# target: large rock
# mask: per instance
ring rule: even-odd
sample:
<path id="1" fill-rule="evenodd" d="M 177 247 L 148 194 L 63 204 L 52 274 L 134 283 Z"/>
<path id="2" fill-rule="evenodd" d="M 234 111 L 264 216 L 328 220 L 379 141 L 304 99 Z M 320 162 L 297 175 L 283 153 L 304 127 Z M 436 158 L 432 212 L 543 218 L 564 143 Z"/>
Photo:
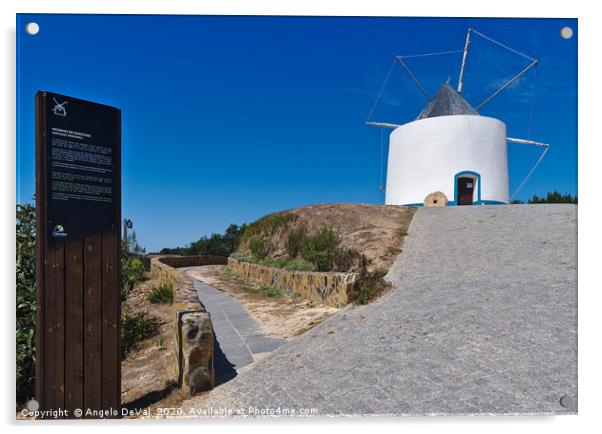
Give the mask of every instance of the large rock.
<path id="1" fill-rule="evenodd" d="M 181 358 L 180 358 L 182 378 L 182 386 L 192 395 L 204 391 L 212 389 L 215 385 L 215 376 L 213 363 L 214 357 L 214 335 L 212 323 L 209 313 L 199 311 L 182 314 L 180 321 L 181 339 L 180 344 Z"/>
<path id="2" fill-rule="evenodd" d="M 161 258 L 154 258 L 151 263 L 151 277 L 162 284 L 172 284 L 174 297 L 172 308 L 175 316 L 174 327 L 174 337 L 175 353 L 173 369 L 179 385 L 187 394 L 191 395 L 213 388 L 215 384 L 215 377 L 213 365 L 214 353 L 214 335 L 212 322 L 210 314 L 200 302 L 196 291 L 190 278 L 184 273 L 160 260 Z"/>

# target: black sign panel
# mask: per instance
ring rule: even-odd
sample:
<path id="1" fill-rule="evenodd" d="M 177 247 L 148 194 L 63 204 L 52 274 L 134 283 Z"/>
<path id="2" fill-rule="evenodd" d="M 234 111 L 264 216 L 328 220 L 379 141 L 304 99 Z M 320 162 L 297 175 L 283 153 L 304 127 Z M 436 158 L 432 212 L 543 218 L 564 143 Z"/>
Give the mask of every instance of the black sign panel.
<path id="1" fill-rule="evenodd" d="M 117 156 L 120 131 L 120 110 L 115 108 L 45 91 L 43 96 L 46 125 L 45 129 L 47 213 L 49 241 L 60 239 L 77 239 L 114 228 L 116 224 L 116 196 L 118 179 Z"/>

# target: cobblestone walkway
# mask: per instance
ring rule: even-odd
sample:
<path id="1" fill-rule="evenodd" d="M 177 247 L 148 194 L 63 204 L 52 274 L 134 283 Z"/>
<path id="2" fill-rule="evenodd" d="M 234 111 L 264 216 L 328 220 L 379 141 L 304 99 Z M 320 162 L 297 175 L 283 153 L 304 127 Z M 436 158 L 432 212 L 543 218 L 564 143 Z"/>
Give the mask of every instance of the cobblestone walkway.
<path id="1" fill-rule="evenodd" d="M 203 283 L 189 275 L 192 278 L 200 300 L 208 311 L 210 312 L 217 341 L 215 359 L 216 383 L 221 383 L 235 376 L 237 371 L 253 362 L 264 353 L 272 351 L 285 343 L 285 339 L 275 336 L 267 336 L 261 333 L 255 320 L 251 318 L 242 304 L 227 294 Z"/>
<path id="2" fill-rule="evenodd" d="M 253 408 L 316 409 L 319 415 L 342 414 L 404 414 L 529 413 L 548 414 L 576 412 L 577 370 L 576 205 L 518 205 L 435 208 L 422 208 L 415 215 L 404 250 L 388 276 L 395 286 L 391 292 L 369 305 L 344 309 L 302 336 L 278 349 L 247 372 L 207 394 L 184 402 L 187 407 L 243 409 Z"/>

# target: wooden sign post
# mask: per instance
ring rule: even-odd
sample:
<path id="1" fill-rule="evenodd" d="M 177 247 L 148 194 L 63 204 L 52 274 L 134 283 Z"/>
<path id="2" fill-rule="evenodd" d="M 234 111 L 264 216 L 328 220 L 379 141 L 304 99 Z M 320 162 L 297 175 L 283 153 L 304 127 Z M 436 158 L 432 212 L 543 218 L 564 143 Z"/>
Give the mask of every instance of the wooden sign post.
<path id="1" fill-rule="evenodd" d="M 121 111 L 115 108 L 48 92 L 37 92 L 36 97 L 36 211 L 37 249 L 36 276 L 37 306 L 36 329 L 36 398 L 42 410 L 59 410 L 59 417 L 120 417 L 120 317 L 121 313 L 120 300 L 121 136 Z"/>

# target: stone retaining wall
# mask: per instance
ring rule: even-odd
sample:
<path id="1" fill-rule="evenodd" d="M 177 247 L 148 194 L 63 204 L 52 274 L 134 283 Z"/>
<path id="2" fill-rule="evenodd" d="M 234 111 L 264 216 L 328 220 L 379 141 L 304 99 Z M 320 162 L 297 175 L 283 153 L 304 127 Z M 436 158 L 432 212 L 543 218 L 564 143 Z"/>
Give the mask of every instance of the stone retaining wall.
<path id="1" fill-rule="evenodd" d="M 264 285 L 279 288 L 290 294 L 297 294 L 309 300 L 329 306 L 342 307 L 349 303 L 349 295 L 353 289 L 358 276 L 354 273 L 326 272 L 313 272 L 266 267 L 228 257 L 228 266 L 232 271 L 244 277 Z"/>
<path id="2" fill-rule="evenodd" d="M 196 256 L 166 256 L 158 258 L 160 262 L 175 268 L 196 266 L 211 265 L 227 265 L 227 257 L 220 256 L 204 255 L 198 255 Z"/>
<path id="3" fill-rule="evenodd" d="M 174 338 L 175 352 L 174 371 L 178 378 L 179 385 L 190 395 L 214 388 L 215 382 L 215 376 L 213 364 L 214 352 L 214 334 L 210 314 L 200 302 L 192 281 L 185 273 L 165 263 L 166 258 L 161 257 L 151 259 L 151 278 L 161 283 L 168 283 L 172 285 L 174 293 L 173 311 L 175 317 Z"/>

